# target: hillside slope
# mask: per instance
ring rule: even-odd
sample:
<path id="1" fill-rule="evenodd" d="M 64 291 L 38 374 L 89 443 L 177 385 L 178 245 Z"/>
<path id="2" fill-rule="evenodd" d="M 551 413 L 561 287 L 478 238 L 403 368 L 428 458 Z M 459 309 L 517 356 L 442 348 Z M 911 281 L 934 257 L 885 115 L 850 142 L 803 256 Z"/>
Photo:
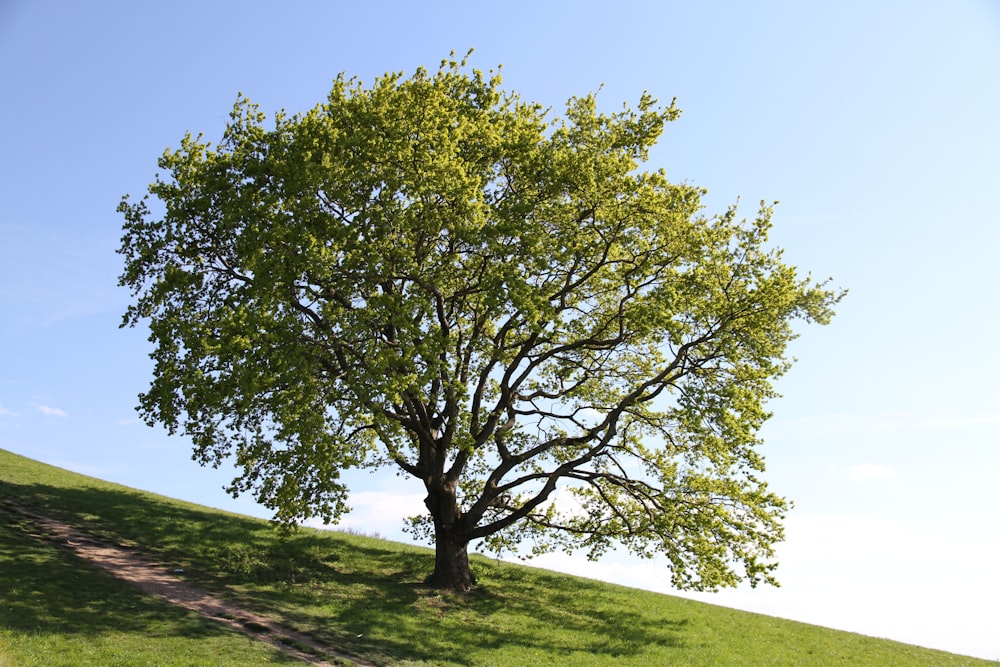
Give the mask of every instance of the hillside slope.
<path id="1" fill-rule="evenodd" d="M 998 664 L 956 655 L 481 558 L 473 558 L 479 589 L 467 596 L 444 594 L 424 587 L 421 578 L 433 569 L 431 550 L 354 535 L 304 529 L 291 536 L 278 535 L 267 522 L 197 506 L 72 473 L 0 450 L 0 510 L 12 503 L 67 522 L 98 537 L 129 545 L 184 571 L 186 578 L 326 643 L 379 664 L 460 666 L 548 664 L 555 665 L 983 665 Z M 290 658 L 238 634 L 146 596 L 79 561 L 44 538 L 11 511 L 0 511 L 0 665 L 116 664 L 127 665 L 231 665 L 293 663 Z"/>

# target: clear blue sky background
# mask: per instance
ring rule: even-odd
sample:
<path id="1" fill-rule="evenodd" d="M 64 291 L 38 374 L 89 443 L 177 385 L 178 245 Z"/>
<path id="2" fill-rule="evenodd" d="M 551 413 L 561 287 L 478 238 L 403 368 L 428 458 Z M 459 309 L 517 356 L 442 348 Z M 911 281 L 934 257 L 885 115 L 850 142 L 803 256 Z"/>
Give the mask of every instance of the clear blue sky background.
<path id="1" fill-rule="evenodd" d="M 220 489 L 229 476 L 191 463 L 188 443 L 137 422 L 132 409 L 151 372 L 145 331 L 117 329 L 129 295 L 116 286 L 121 218 L 113 211 L 123 193 L 141 194 L 156 173 L 155 159 L 189 130 L 218 139 L 238 90 L 271 111 L 308 109 L 324 97 L 335 74 L 344 70 L 369 82 L 384 71 L 434 67 L 450 52 L 476 48 L 471 64 L 486 69 L 502 63 L 505 85 L 556 109 L 571 95 L 597 90 L 606 109 L 637 101 L 644 89 L 684 110 L 653 153 L 650 166 L 710 189 L 709 207 L 717 212 L 740 196 L 748 216 L 760 199 L 780 200 L 773 237 L 791 262 L 852 291 L 831 326 L 807 328 L 792 350 L 800 361 L 785 379 L 764 434 L 771 486 L 796 501 L 781 554 L 783 588 L 702 596 L 714 602 L 1000 660 L 1000 504 L 996 474 L 1000 466 L 1000 311 L 997 291 L 1000 284 L 1000 4 L 988 0 L 800 2 L 299 2 L 69 2 L 0 0 L 0 446 L 60 466 L 177 497 L 263 516 L 266 512 L 247 501 L 233 502 Z M 348 524 L 401 539 L 399 516 L 419 511 L 420 483 L 365 475 L 354 478 L 357 510 Z M 669 591 L 665 562 L 638 562 L 616 554 L 600 565 L 556 554 L 540 564 L 658 590 Z"/>

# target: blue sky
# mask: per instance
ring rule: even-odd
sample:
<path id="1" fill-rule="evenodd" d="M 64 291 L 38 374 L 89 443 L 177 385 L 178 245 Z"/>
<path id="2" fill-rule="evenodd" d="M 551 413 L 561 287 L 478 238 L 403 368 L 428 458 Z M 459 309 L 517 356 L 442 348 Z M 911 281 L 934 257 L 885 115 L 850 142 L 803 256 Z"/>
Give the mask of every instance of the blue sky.
<path id="1" fill-rule="evenodd" d="M 779 200 L 772 237 L 792 263 L 851 290 L 830 327 L 807 327 L 791 351 L 800 361 L 778 385 L 783 395 L 763 433 L 771 487 L 796 502 L 780 554 L 782 588 L 698 596 L 713 602 L 1000 660 L 999 506 L 996 477 L 1000 464 L 1000 298 L 1000 232 L 996 199 L 1000 187 L 1000 5 L 988 0 L 800 2 L 339 2 L 66 2 L 6 0 L 0 3 L 0 334 L 0 447 L 98 477 L 218 507 L 266 516 L 248 500 L 233 501 L 220 490 L 229 474 L 196 466 L 187 443 L 136 421 L 133 405 L 151 375 L 145 331 L 117 329 L 129 295 L 117 286 L 121 221 L 114 208 L 123 193 L 141 194 L 156 172 L 155 159 L 189 130 L 217 139 L 238 91 L 268 110 L 304 111 L 323 99 L 338 71 L 369 81 L 385 72 L 435 66 L 450 52 L 476 48 L 471 63 L 486 70 L 502 62 L 505 86 L 558 110 L 569 96 L 601 89 L 599 101 L 609 109 L 637 101 L 644 90 L 685 110 L 651 154 L 650 166 L 709 189 L 708 206 L 718 212 L 739 197 L 748 216 L 760 199 Z M 353 477 L 356 511 L 344 524 L 403 540 L 398 517 L 420 510 L 420 483 L 364 474 Z M 537 564 L 668 592 L 666 563 L 636 561 L 617 554 L 598 564 L 556 554 Z"/>

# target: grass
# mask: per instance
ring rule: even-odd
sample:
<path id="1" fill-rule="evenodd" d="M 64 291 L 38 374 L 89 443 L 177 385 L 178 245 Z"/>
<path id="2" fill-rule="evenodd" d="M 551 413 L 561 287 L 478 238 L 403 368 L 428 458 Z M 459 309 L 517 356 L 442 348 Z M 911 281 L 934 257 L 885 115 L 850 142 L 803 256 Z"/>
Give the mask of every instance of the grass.
<path id="1" fill-rule="evenodd" d="M 108 538 L 142 547 L 162 561 L 185 570 L 185 576 L 332 645 L 383 665 L 460 667 L 529 665 L 852 665 L 986 665 L 995 663 L 593 581 L 476 557 L 471 560 L 481 588 L 469 595 L 439 593 L 421 584 L 434 563 L 431 550 L 355 535 L 306 529 L 284 538 L 264 522 L 141 492 L 55 468 L 0 450 L 0 495 Z M 32 534 L 30 524 L 0 515 L 0 661 L 0 665 L 252 665 L 291 661 L 237 633 L 147 597 Z"/>
<path id="2" fill-rule="evenodd" d="M 223 626 L 142 594 L 139 590 L 117 580 L 104 571 L 83 563 L 70 553 L 35 535 L 32 524 L 0 513 L 0 666 L 150 665 L 176 666 L 205 665 L 301 664 L 270 648 Z"/>

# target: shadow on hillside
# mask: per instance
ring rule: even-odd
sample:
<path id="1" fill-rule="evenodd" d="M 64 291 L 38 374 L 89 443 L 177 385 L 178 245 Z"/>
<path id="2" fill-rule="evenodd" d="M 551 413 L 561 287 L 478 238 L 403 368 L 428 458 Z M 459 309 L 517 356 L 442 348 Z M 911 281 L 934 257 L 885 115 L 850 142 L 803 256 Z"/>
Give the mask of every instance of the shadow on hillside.
<path id="1" fill-rule="evenodd" d="M 211 542 L 227 544 L 246 539 L 254 532 L 270 531 L 267 523 L 260 520 L 201 509 L 195 506 L 112 485 L 102 486 L 59 487 L 45 484 L 22 484 L 0 481 L 0 498 L 6 497 L 22 507 L 66 522 L 101 537 L 120 542 L 138 544 L 168 558 L 183 559 L 188 551 L 198 545 Z"/>
<path id="2" fill-rule="evenodd" d="M 347 564 L 338 562 L 327 586 L 321 580 L 306 586 L 255 589 L 252 595 L 255 605 L 352 652 L 375 659 L 407 660 L 466 665 L 480 664 L 491 651 L 505 650 L 524 655 L 523 664 L 556 661 L 550 664 L 572 664 L 583 654 L 603 657 L 609 662 L 643 654 L 651 645 L 680 649 L 687 646 L 688 622 L 684 617 L 668 617 L 666 611 L 633 611 L 624 594 L 609 603 L 605 586 L 567 577 L 476 558 L 472 568 L 478 572 L 481 587 L 468 595 L 434 591 L 421 582 L 433 567 L 433 552 L 349 545 L 350 558 L 366 563 L 363 571 L 346 571 Z"/>
<path id="3" fill-rule="evenodd" d="M 433 567 L 432 551 L 328 532 L 305 530 L 283 539 L 265 521 L 217 512 L 103 483 L 76 487 L 0 482 L 0 498 L 7 497 L 23 507 L 57 518 L 104 538 L 139 546 L 166 564 L 184 567 L 186 576 L 212 589 L 227 586 L 253 607 L 343 649 L 376 659 L 407 660 L 470 665 L 482 660 L 485 652 L 500 648 L 549 661 L 582 653 L 614 659 L 640 654 L 650 645 L 682 647 L 687 620 L 665 617 L 666 612 L 635 611 L 623 593 L 609 603 L 607 589 L 576 579 L 476 558 L 473 567 L 480 578 L 481 588 L 469 595 L 442 594 L 421 584 Z M 122 584 L 111 586 L 105 573 L 83 568 L 73 556 L 26 534 L 23 526 L 3 532 L 18 565 L 16 571 L 5 567 L 0 580 L 17 587 L 8 604 L 17 628 L 89 631 L 142 629 L 163 605 Z M 209 626 L 178 611 L 173 633 L 207 633 Z"/>
<path id="4" fill-rule="evenodd" d="M 117 580 L 103 570 L 85 563 L 47 539 L 35 533 L 31 522 L 0 511 L 0 624 L 1 628 L 33 634 L 76 634 L 95 635 L 105 632 L 133 633 L 146 636 L 175 636 L 199 638 L 226 633 L 222 626 L 204 621 L 193 614 L 146 596 L 138 589 Z"/>

